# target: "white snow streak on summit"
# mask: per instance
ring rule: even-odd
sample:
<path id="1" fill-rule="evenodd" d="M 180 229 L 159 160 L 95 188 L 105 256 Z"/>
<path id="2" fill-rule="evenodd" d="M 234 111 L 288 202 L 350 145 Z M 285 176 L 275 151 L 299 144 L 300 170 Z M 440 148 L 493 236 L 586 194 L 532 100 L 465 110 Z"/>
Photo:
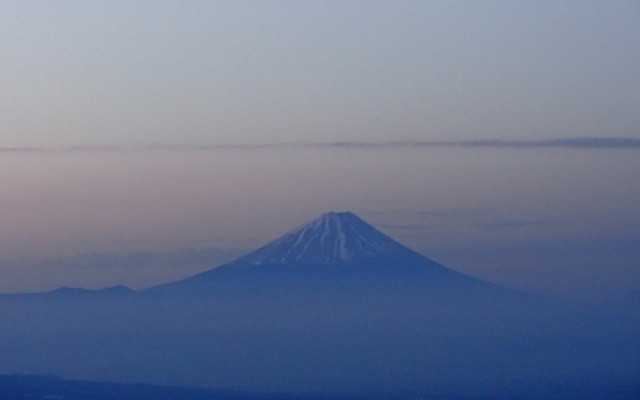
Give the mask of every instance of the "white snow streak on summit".
<path id="1" fill-rule="evenodd" d="M 338 239 L 336 244 L 339 246 L 338 250 L 340 260 L 345 260 L 345 261 L 349 259 L 350 254 L 346 247 L 346 241 L 345 237 L 344 232 L 339 232 L 338 235 L 337 239 Z"/>
<path id="2" fill-rule="evenodd" d="M 362 220 L 353 213 L 326 213 L 319 218 L 285 235 L 250 254 L 246 258 L 252 265 L 271 264 L 327 264 L 335 262 L 344 262 L 366 257 L 387 256 L 391 254 L 405 253 L 409 250 Z"/>

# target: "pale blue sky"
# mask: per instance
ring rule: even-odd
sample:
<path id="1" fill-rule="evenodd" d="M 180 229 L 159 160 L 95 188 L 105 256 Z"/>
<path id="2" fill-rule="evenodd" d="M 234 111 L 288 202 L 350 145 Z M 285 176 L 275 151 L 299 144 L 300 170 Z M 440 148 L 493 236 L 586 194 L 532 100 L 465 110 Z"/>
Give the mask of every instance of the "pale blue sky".
<path id="1" fill-rule="evenodd" d="M 640 66 L 640 6 L 635 1 L 554 1 L 431 1 L 241 2 L 110 1 L 101 3 L 73 2 L 12 2 L 3 4 L 0 15 L 0 51 L 4 54 L 0 80 L 6 102 L 1 112 L 5 145 L 64 145 L 169 142 L 260 143 L 285 141 L 423 139 L 504 138 L 550 138 L 570 136 L 630 136 L 639 124 L 640 80 L 636 77 Z"/>
<path id="2" fill-rule="evenodd" d="M 176 271 L 75 271 L 67 275 L 37 274 L 13 260 L 64 257 L 91 252 L 169 251 L 189 247 L 252 248 L 326 211 L 353 211 L 404 243 L 453 268 L 500 283 L 556 294 L 599 294 L 640 287 L 639 223 L 640 139 L 640 4 L 636 1 L 328 1 L 183 2 L 169 1 L 49 2 L 24 1 L 0 3 L 0 122 L 0 208 L 4 217 L 0 229 L 1 291 L 46 289 L 58 283 L 94 287 L 118 282 L 140 287 L 178 276 Z M 360 146 L 296 146 L 304 143 L 358 142 Z M 227 148 L 223 146 L 280 144 L 269 148 Z M 589 142 L 553 142 L 564 138 L 600 138 Z M 374 146 L 395 141 L 429 143 Z"/>

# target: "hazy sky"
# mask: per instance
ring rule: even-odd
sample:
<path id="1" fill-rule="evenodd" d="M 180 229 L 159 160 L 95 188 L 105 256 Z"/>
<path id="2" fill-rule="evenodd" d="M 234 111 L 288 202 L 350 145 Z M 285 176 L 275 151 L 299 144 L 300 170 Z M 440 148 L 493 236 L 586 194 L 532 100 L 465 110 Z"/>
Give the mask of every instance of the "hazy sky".
<path id="1" fill-rule="evenodd" d="M 64 258 L 86 253 L 169 252 L 186 248 L 251 249 L 326 211 L 351 210 L 398 240 L 457 270 L 524 289 L 585 298 L 640 287 L 640 39 L 640 3 L 636 1 L 254 1 L 154 1 L 65 2 L 25 1 L 0 3 L 0 130 L 0 260 L 0 291 L 42 290 L 65 284 L 95 288 L 116 282 L 141 287 L 192 272 L 149 268 L 57 269 L 41 259 Z"/>

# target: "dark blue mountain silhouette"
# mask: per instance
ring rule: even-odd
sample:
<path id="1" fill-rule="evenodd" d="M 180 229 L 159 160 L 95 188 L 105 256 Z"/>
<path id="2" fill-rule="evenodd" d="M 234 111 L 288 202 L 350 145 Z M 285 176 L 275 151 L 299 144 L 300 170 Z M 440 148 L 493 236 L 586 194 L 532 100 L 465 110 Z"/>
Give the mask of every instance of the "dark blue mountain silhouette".
<path id="1" fill-rule="evenodd" d="M 0 297 L 0 334 L 0 371 L 51 373 L 67 378 L 209 387 L 264 393 L 287 393 L 318 398 L 356 397 L 460 398 L 571 398 L 632 399 L 640 393 L 637 357 L 637 325 L 629 312 L 601 312 L 508 288 L 460 274 L 404 246 L 349 212 L 329 213 L 234 261 L 182 280 L 139 291 L 118 287 L 96 292 L 65 288 L 45 294 Z"/>

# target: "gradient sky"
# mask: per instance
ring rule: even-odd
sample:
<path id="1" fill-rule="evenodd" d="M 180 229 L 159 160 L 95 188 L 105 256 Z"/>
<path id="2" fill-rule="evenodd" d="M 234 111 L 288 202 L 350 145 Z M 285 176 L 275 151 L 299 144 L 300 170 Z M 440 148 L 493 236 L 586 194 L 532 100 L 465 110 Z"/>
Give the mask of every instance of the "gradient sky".
<path id="1" fill-rule="evenodd" d="M 352 211 L 398 240 L 452 268 L 485 279 L 528 290 L 587 299 L 640 288 L 640 78 L 640 3 L 636 1 L 320 1 L 154 1 L 3 2 L 0 6 L 0 86 L 1 90 L 0 195 L 0 291 L 44 290 L 63 285 L 97 287 L 120 283 L 139 288 L 193 273 L 188 269 L 58 267 L 45 261 L 89 253 L 170 252 L 186 248 L 251 249 L 326 211 Z"/>

